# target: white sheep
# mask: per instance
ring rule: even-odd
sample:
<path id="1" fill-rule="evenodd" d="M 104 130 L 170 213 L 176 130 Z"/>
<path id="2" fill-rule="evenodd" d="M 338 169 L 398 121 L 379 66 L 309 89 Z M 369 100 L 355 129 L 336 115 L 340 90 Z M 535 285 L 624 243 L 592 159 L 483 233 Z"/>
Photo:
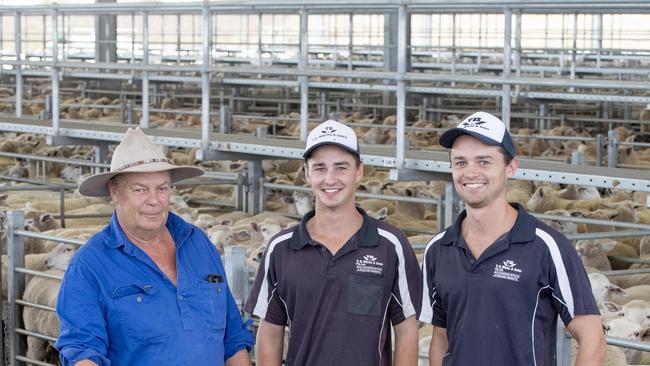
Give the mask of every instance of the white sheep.
<path id="1" fill-rule="evenodd" d="M 207 235 L 209 239 L 222 255 L 224 252 L 224 248 L 228 246 L 233 245 L 234 239 L 234 235 L 233 231 L 229 226 L 223 225 L 214 225 L 207 231 Z"/>
<path id="2" fill-rule="evenodd" d="M 650 328 L 650 302 L 645 301 L 641 300 L 632 300 L 623 306 L 619 314 L 620 318 L 629 320 L 636 323 L 645 329 Z"/>
<path id="3" fill-rule="evenodd" d="M 194 219 L 194 224 L 202 230 L 206 232 L 211 228 L 217 224 L 216 220 L 215 219 L 212 215 L 206 214 L 199 214 L 195 221 Z"/>
<path id="4" fill-rule="evenodd" d="M 607 335 L 613 337 L 619 338 L 635 342 L 640 342 L 643 337 L 646 330 L 636 323 L 626 319 L 619 318 L 608 321 L 604 326 Z M 641 355 L 641 351 L 627 348 L 623 352 L 625 353 L 628 364 L 636 364 L 640 361 Z"/>
<path id="5" fill-rule="evenodd" d="M 52 279 L 38 276 L 34 276 L 27 284 L 22 299 L 28 302 L 47 306 L 55 308 L 60 285 L 60 280 Z M 23 321 L 26 330 L 46 335 L 54 338 L 58 337 L 60 324 L 55 312 L 44 310 L 29 306 L 25 306 L 23 310 Z M 61 243 L 56 247 L 47 255 L 46 262 L 51 269 L 47 270 L 45 273 L 58 276 L 63 276 L 64 272 L 67 268 L 78 247 L 75 245 Z M 44 360 L 48 352 L 48 342 L 44 340 L 32 337 L 27 337 L 27 357 L 36 360 Z"/>

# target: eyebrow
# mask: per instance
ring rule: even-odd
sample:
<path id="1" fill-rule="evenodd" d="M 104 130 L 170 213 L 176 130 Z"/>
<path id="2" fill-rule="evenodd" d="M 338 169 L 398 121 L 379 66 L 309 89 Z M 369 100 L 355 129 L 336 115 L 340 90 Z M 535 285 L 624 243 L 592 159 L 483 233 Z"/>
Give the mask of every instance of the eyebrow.
<path id="1" fill-rule="evenodd" d="M 345 161 L 340 161 L 342 162 L 336 162 L 332 164 L 335 166 L 351 166 L 351 164 L 349 162 Z M 316 162 L 312 164 L 312 168 L 314 166 L 323 166 L 327 165 L 323 162 Z"/>
<path id="2" fill-rule="evenodd" d="M 482 156 L 477 156 L 472 159 L 474 160 L 493 160 L 494 158 L 493 156 L 487 155 L 480 155 Z M 453 159 L 451 160 L 468 160 L 466 157 L 462 156 L 456 156 L 451 158 Z"/>

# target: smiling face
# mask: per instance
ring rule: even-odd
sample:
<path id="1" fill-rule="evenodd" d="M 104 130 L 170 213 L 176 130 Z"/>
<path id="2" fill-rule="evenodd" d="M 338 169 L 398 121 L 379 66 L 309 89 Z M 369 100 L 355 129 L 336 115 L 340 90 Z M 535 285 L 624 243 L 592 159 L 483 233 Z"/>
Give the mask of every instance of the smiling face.
<path id="1" fill-rule="evenodd" d="M 132 233 L 155 232 L 162 229 L 166 223 L 169 210 L 170 184 L 170 173 L 164 170 L 163 172 L 141 173 L 129 173 L 121 176 L 109 183 L 109 191 L 116 208 L 117 215 L 120 225 L 124 231 Z"/>
<path id="2" fill-rule="evenodd" d="M 356 186 L 363 176 L 363 165 L 356 160 L 353 154 L 341 148 L 334 145 L 325 145 L 316 149 L 307 160 L 305 167 L 305 176 L 311 187 L 315 197 L 315 206 L 317 211 L 326 209 L 335 210 L 345 207 L 354 209 L 355 205 L 355 197 Z"/>
<path id="3" fill-rule="evenodd" d="M 450 155 L 452 170 L 452 177 L 456 191 L 470 208 L 483 208 L 499 202 L 507 205 L 506 194 L 506 187 L 507 179 L 513 176 L 518 166 L 518 159 L 513 159 L 507 165 L 499 147 L 486 144 L 475 138 L 468 135 L 462 135 L 455 140 L 450 151 Z"/>

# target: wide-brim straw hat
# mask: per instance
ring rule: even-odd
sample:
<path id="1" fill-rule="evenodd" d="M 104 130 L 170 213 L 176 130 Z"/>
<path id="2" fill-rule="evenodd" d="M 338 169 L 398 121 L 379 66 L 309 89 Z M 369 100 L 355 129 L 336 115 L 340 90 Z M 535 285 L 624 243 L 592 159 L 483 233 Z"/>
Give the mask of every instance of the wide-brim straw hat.
<path id="1" fill-rule="evenodd" d="M 204 171 L 200 168 L 189 166 L 179 166 L 171 164 L 163 152 L 161 147 L 151 142 L 141 129 L 138 127 L 135 129 L 129 128 L 120 144 L 114 150 L 111 162 L 110 171 L 93 175 L 88 177 L 81 182 L 78 189 L 81 194 L 87 196 L 109 196 L 108 181 L 116 175 L 128 173 L 144 173 L 151 172 L 170 171 L 171 175 L 171 184 L 181 180 L 198 176 L 203 175 Z"/>

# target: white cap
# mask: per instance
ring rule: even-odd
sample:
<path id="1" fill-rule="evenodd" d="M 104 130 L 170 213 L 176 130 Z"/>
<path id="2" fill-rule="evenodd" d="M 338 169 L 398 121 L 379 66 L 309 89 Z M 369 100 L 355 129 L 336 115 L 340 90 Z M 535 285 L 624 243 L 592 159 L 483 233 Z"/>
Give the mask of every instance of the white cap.
<path id="1" fill-rule="evenodd" d="M 356 134 L 355 134 L 354 130 L 342 123 L 334 120 L 327 120 L 319 125 L 310 132 L 307 138 L 306 146 L 303 155 L 304 158 L 308 158 L 315 149 L 323 145 L 335 145 L 347 150 L 353 154 L 358 158 L 360 157 L 359 147 Z"/>
<path id="2" fill-rule="evenodd" d="M 516 153 L 515 145 L 504 123 L 498 118 L 486 112 L 476 112 L 463 120 L 456 127 L 446 131 L 440 137 L 439 142 L 441 146 L 451 148 L 455 139 L 461 135 L 467 134 L 472 136 L 487 144 L 503 147 L 510 156 L 514 157 Z"/>

